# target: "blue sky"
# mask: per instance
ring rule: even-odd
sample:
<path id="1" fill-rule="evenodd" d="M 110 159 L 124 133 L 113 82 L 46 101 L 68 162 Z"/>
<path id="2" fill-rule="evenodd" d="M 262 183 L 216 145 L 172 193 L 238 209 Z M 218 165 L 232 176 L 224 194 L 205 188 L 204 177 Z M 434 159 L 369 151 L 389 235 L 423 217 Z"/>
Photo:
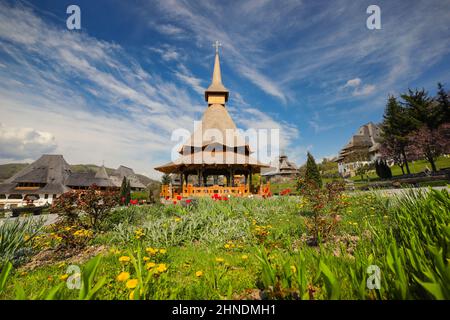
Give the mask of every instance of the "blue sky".
<path id="1" fill-rule="evenodd" d="M 424 88 L 435 94 L 438 80 L 450 88 L 450 1 L 271 1 L 261 0 L 239 1 L 181 1 L 175 0 L 153 1 L 0 1 L 0 163 L 30 161 L 45 153 L 62 153 L 69 163 L 94 163 L 114 167 L 124 164 L 153 177 L 158 176 L 152 167 L 170 161 L 172 129 L 181 128 L 192 130 L 193 120 L 199 120 L 206 107 L 202 91 L 210 84 L 214 51 L 211 44 L 215 40 L 222 42 L 221 57 L 223 82 L 230 91 L 229 110 L 239 128 L 280 128 L 284 149 L 290 158 L 301 165 L 308 149 L 318 159 L 335 155 L 360 126 L 370 121 L 380 122 L 388 94 L 398 94 L 409 88 Z M 66 7 L 75 3 L 81 7 L 81 31 L 66 30 Z M 381 7 L 382 30 L 366 29 L 367 8 L 372 3 Z"/>

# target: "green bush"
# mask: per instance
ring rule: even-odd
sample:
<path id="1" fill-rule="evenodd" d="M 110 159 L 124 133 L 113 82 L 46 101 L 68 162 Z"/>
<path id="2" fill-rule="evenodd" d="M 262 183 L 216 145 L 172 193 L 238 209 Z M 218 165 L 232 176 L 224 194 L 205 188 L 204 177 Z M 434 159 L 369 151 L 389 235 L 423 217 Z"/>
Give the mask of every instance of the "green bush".
<path id="1" fill-rule="evenodd" d="M 24 261 L 31 250 L 31 241 L 37 234 L 41 230 L 44 223 L 42 219 L 37 220 L 32 217 L 28 217 L 22 220 L 18 218 L 13 220 L 0 220 L 0 270 L 5 263 L 9 261 L 16 265 L 17 265 Z"/>

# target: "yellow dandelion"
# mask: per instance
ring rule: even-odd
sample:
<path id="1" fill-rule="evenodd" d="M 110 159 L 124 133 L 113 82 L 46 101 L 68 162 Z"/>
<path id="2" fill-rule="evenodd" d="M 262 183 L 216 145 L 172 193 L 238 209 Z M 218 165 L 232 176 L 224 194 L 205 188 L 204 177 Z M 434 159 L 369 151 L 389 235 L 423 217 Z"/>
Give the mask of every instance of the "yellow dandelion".
<path id="1" fill-rule="evenodd" d="M 129 295 L 129 300 L 134 300 L 134 294 L 135 290 L 132 290 Z"/>
<path id="2" fill-rule="evenodd" d="M 203 276 L 203 271 L 198 271 L 195 273 L 196 277 L 200 277 Z"/>
<path id="3" fill-rule="evenodd" d="M 296 273 L 297 270 L 295 266 L 293 265 L 291 265 L 290 268 L 293 273 Z"/>
<path id="4" fill-rule="evenodd" d="M 130 261 L 132 259 L 128 256 L 121 256 L 120 258 L 119 256 L 119 261 L 122 262 L 124 262 L 125 263 Z"/>
<path id="5" fill-rule="evenodd" d="M 162 273 L 166 271 L 167 271 L 168 268 L 166 264 L 159 264 L 157 268 L 156 267 L 157 272 Z"/>
<path id="6" fill-rule="evenodd" d="M 219 263 L 223 263 L 225 260 L 222 258 L 216 258 L 215 261 Z"/>
<path id="7" fill-rule="evenodd" d="M 157 265 L 153 262 L 148 262 L 146 265 L 146 269 L 148 270 L 155 267 Z"/>
<path id="8" fill-rule="evenodd" d="M 241 258 L 243 260 L 248 260 L 248 255 L 242 255 Z"/>
<path id="9" fill-rule="evenodd" d="M 68 274 L 64 274 L 60 276 L 60 280 L 64 281 L 70 276 Z"/>
<path id="10" fill-rule="evenodd" d="M 176 217 L 174 218 L 175 222 L 180 222 L 182 219 L 178 217 Z"/>
<path id="11" fill-rule="evenodd" d="M 225 248 L 227 249 L 230 248 L 230 244 L 225 244 L 224 247 Z"/>
<path id="12" fill-rule="evenodd" d="M 158 250 L 151 247 L 147 247 L 149 248 L 146 248 L 146 252 L 151 255 L 155 255 L 156 254 Z"/>
<path id="13" fill-rule="evenodd" d="M 129 279 L 130 278 L 130 274 L 127 272 L 121 272 L 117 277 L 117 281 L 122 282 L 123 282 Z"/>
<path id="14" fill-rule="evenodd" d="M 164 254 L 168 251 L 165 249 L 161 249 L 158 251 L 162 254 Z"/>
<path id="15" fill-rule="evenodd" d="M 133 289 L 137 287 L 138 283 L 138 279 L 131 279 L 126 282 L 126 287 L 129 289 Z"/>
<path id="16" fill-rule="evenodd" d="M 148 261 L 151 259 L 149 257 L 145 256 L 143 257 L 143 261 Z"/>

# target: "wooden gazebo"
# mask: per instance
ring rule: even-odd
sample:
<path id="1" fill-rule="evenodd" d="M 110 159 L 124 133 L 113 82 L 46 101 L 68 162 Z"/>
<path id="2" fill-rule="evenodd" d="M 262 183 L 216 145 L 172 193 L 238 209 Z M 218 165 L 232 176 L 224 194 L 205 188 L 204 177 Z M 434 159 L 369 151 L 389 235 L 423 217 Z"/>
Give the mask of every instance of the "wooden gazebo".
<path id="1" fill-rule="evenodd" d="M 167 174 L 173 174 L 181 176 L 179 186 L 169 185 L 162 185 L 161 196 L 166 198 L 200 196 L 208 196 L 216 194 L 222 196 L 227 195 L 244 196 L 267 192 L 267 186 L 261 186 L 256 190 L 252 184 L 252 175 L 260 172 L 262 167 L 270 167 L 267 165 L 259 162 L 251 156 L 250 146 L 240 135 L 234 122 L 230 116 L 225 105 L 228 100 L 229 92 L 222 83 L 217 41 L 212 82 L 205 92 L 205 96 L 208 106 L 204 113 L 201 124 L 178 151 L 180 155 L 178 159 L 154 169 Z M 222 177 L 221 182 L 218 177 Z"/>

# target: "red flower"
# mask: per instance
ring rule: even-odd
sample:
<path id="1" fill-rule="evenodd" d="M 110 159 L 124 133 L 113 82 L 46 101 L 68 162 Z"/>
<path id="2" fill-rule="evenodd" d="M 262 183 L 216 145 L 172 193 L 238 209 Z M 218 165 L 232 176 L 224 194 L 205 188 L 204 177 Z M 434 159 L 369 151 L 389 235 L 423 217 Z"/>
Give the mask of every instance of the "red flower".
<path id="1" fill-rule="evenodd" d="M 177 204 L 177 201 L 174 200 L 173 203 L 174 205 Z"/>
<path id="2" fill-rule="evenodd" d="M 186 205 L 187 204 L 191 203 L 191 199 L 187 199 L 186 201 Z"/>
<path id="3" fill-rule="evenodd" d="M 224 196 L 223 195 L 222 200 L 227 201 L 228 199 L 228 197 Z"/>
<path id="4" fill-rule="evenodd" d="M 180 195 L 178 195 L 177 198 L 177 200 L 182 200 L 182 196 Z"/>

